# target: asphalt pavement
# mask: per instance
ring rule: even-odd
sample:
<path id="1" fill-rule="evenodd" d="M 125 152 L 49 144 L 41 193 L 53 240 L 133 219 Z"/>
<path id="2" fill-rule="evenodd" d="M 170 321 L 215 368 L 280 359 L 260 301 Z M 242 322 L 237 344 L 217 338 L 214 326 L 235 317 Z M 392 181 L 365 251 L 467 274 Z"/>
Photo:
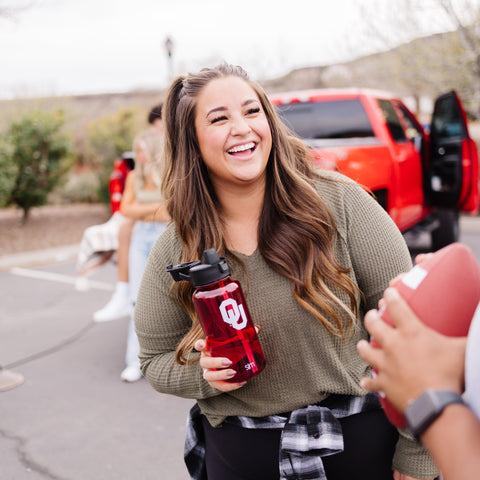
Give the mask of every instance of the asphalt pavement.
<path id="1" fill-rule="evenodd" d="M 183 463 L 183 446 L 187 413 L 193 401 L 156 393 L 144 379 L 131 384 L 122 382 L 119 377 L 124 365 L 128 318 L 102 323 L 93 323 L 92 313 L 103 306 L 110 297 L 115 278 L 114 264 L 107 264 L 95 274 L 88 290 L 78 291 L 75 286 L 74 261 L 68 260 L 42 266 L 32 266 L 33 259 L 29 256 L 28 261 L 0 273 L 1 304 L 0 317 L 0 365 L 24 375 L 24 383 L 10 390 L 0 392 L 0 480 L 101 480 L 105 479 L 138 480 L 185 480 L 189 478 Z"/>
<path id="2" fill-rule="evenodd" d="M 0 365 L 24 375 L 24 383 L 7 391 L 0 391 L 0 480 L 101 480 L 105 479 L 134 480 L 187 480 L 188 476 L 183 461 L 183 446 L 187 413 L 194 401 L 156 393 L 144 379 L 132 384 L 122 383 L 119 376 L 124 364 L 128 318 L 102 323 L 93 323 L 92 314 L 109 300 L 115 280 L 115 266 L 110 263 L 98 270 L 79 291 L 75 271 L 76 245 L 49 250 L 0 258 Z M 462 219 L 460 240 L 470 246 L 480 262 L 480 217 Z M 420 251 L 425 239 L 417 238 L 417 246 Z"/>

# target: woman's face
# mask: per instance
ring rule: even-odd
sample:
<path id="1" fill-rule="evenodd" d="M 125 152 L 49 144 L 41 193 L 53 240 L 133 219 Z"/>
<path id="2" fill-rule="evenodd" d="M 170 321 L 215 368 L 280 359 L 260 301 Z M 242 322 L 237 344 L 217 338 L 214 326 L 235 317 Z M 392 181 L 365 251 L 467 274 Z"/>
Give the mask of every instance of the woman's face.
<path id="1" fill-rule="evenodd" d="M 238 77 L 230 76 L 213 80 L 205 86 L 198 96 L 196 107 L 195 125 L 201 156 L 208 169 L 213 186 L 249 185 L 259 181 L 264 182 L 266 167 L 272 146 L 272 138 L 267 118 L 260 102 L 255 92 L 246 81 Z"/>

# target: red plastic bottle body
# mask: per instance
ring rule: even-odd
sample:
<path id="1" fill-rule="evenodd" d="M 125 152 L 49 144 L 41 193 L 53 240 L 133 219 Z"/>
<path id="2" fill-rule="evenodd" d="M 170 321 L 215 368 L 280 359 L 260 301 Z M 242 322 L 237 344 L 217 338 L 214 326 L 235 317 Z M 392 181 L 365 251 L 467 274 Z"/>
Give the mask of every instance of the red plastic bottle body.
<path id="1" fill-rule="evenodd" d="M 231 367 L 238 373 L 227 381 L 232 383 L 246 380 L 260 373 L 265 368 L 265 358 L 259 341 L 239 282 L 231 278 L 227 278 L 214 284 L 197 288 L 193 295 L 193 301 L 207 340 L 207 344 L 213 357 L 225 357 L 233 361 Z"/>

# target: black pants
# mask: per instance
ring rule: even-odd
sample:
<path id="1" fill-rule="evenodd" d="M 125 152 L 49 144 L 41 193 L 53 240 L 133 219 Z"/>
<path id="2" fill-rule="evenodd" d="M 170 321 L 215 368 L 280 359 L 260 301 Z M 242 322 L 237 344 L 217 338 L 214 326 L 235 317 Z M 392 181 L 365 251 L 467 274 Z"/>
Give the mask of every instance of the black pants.
<path id="1" fill-rule="evenodd" d="M 280 430 L 248 429 L 226 424 L 219 428 L 212 428 L 204 416 L 203 423 L 206 447 L 206 466 L 208 480 L 279 480 L 279 460 Z M 328 480 L 393 480 L 392 459 L 399 432 L 387 421 L 382 409 L 340 419 L 344 440 L 344 451 L 338 454 L 322 458 Z"/>

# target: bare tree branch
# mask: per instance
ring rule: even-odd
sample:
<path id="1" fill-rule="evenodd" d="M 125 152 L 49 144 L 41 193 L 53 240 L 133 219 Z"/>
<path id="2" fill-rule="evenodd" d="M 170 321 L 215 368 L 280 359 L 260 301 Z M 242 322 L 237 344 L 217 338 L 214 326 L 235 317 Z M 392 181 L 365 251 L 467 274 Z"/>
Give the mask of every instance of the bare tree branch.
<path id="1" fill-rule="evenodd" d="M 363 2 L 363 15 L 366 27 L 366 38 L 377 44 L 383 44 L 389 52 L 388 56 L 383 57 L 383 64 L 377 62 L 376 67 L 369 71 L 370 76 L 384 78 L 389 74 L 412 96 L 427 94 L 431 97 L 446 90 L 455 88 L 462 97 L 469 113 L 480 118 L 480 0 L 369 0 L 358 0 Z M 418 41 L 422 36 L 426 41 Z"/>
<path id="2" fill-rule="evenodd" d="M 14 19 L 22 12 L 33 7 L 38 4 L 38 1 L 33 0 L 15 1 L 0 1 L 0 18 Z"/>

